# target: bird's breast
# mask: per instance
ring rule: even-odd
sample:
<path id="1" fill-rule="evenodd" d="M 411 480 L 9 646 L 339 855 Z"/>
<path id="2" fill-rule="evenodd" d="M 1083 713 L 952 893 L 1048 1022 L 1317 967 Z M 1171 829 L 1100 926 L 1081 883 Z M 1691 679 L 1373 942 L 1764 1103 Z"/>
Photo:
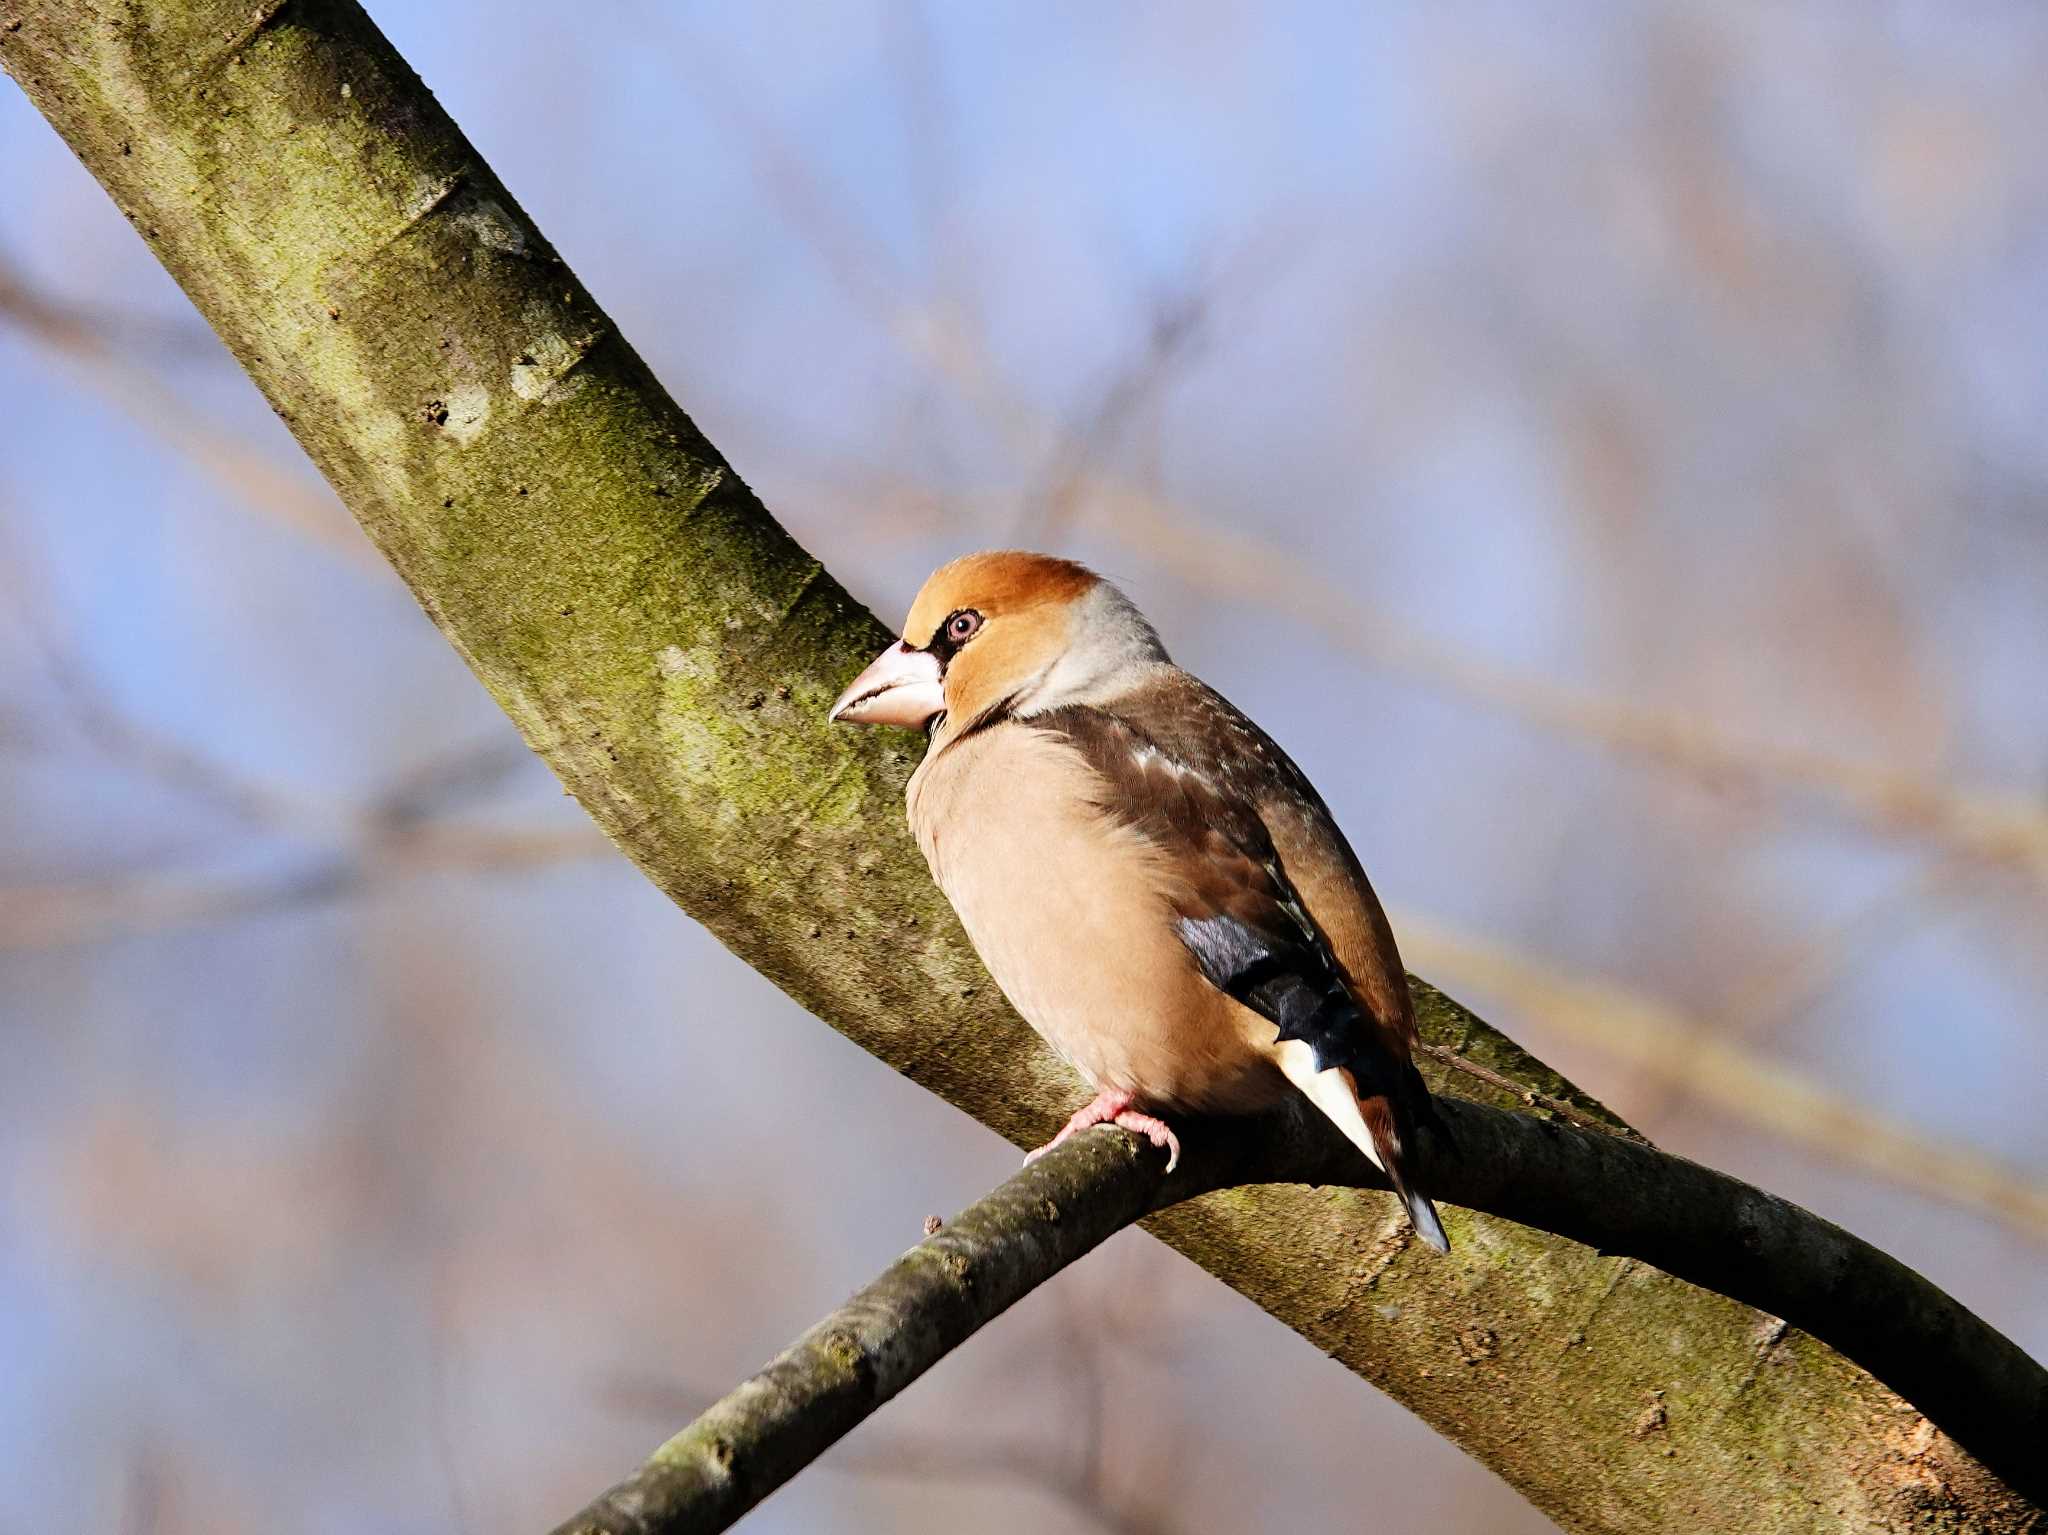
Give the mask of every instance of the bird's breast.
<path id="1" fill-rule="evenodd" d="M 936 748 L 913 777 L 908 794 L 909 821 L 934 877 L 952 904 L 987 969 L 1020 1014 L 1094 1084 L 1163 1110 L 1230 1112 L 1261 1108 L 1280 1094 L 1283 1084 L 1260 1045 L 1272 1037 L 1272 1027 L 1205 982 L 1173 928 L 1175 872 L 1157 847 L 1101 809 L 1101 783 L 1084 759 L 1057 738 L 1021 725 L 1002 725 Z"/>

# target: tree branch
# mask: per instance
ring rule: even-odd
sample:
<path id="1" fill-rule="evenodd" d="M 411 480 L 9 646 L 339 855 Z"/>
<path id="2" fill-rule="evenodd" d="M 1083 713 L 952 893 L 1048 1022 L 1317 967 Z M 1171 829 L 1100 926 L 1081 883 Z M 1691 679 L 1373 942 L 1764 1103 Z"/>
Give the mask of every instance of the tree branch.
<path id="1" fill-rule="evenodd" d="M 655 1453 L 639 1472 L 560 1527 L 556 1535 L 667 1535 L 725 1529 L 990 1320 L 1044 1281 L 1153 1208 L 1161 1186 L 1160 1159 L 1141 1156 L 1127 1136 L 1079 1136 L 1016 1174 L 930 1235 Z"/>
<path id="2" fill-rule="evenodd" d="M 755 968 L 865 1048 L 1021 1145 L 1045 1139 L 1071 1107 L 1077 1084 L 991 988 L 903 830 L 900 798 L 917 744 L 885 733 L 829 732 L 822 715 L 842 680 L 888 636 L 778 525 L 667 395 L 424 87 L 351 0 L 280 0 L 252 16 L 247 0 L 8 0 L 0 13 L 0 60 L 114 198 L 462 655 L 600 826 L 655 882 Z M 1796 1335 L 1760 1352 L 1755 1312 L 1649 1269 L 1507 1221 L 1448 1212 L 1461 1246 L 1450 1262 L 1411 1253 L 1385 1195 L 1283 1185 L 1231 1189 L 1151 1215 L 1152 1230 L 1405 1404 L 1574 1530 L 1776 1532 L 1830 1526 L 2020 1532 L 2037 1512 L 1858 1365 Z M 1535 1093 L 1598 1108 L 1463 1008 L 1423 989 L 1423 1035 Z M 1511 1104 L 1518 1097 L 1427 1063 L 1438 1090 Z M 1631 1432 L 1652 1399 L 1666 1429 Z"/>
<path id="3" fill-rule="evenodd" d="M 1170 1176 L 1146 1143 L 1121 1132 L 1079 1136 L 1017 1173 L 921 1243 L 657 1451 L 639 1470 L 560 1527 L 555 1535 L 701 1535 L 725 1529 L 1003 1310 L 1127 1224 L 1183 1201 L 1254 1181 L 1384 1189 L 1386 1182 L 1320 1119 L 1284 1114 L 1253 1122 L 1213 1122 L 1185 1131 L 1183 1166 Z M 1450 1100 L 1442 1105 L 1456 1148 L 1431 1143 L 1426 1177 L 1446 1201 L 1574 1238 L 1755 1306 L 1765 1314 L 1756 1339 L 1758 1370 L 1778 1351 L 1799 1348 L 1793 1327 L 1833 1347 L 1884 1381 L 2029 1498 L 2048 1498 L 2048 1372 L 1952 1298 L 1872 1246 L 1793 1204 L 1630 1137 Z M 1612 1423 L 1613 1436 L 1653 1434 L 1675 1456 L 1713 1426 L 1676 1419 L 1658 1400 L 1654 1416 Z M 1462 1340 L 1475 1364 L 1498 1356 L 1500 1338 L 1494 1333 Z"/>
<path id="4" fill-rule="evenodd" d="M 1626 988 L 1567 972 L 1402 909 L 1393 913 L 1406 959 L 1436 972 L 1451 971 L 1559 1037 L 1585 1041 L 1647 1080 L 1677 1086 L 1725 1116 L 1921 1195 L 1981 1212 L 2036 1242 L 2048 1237 L 2048 1187 L 1968 1145 L 1933 1138 L 1854 1102 L 1810 1075 L 1715 1031 L 1709 1024 Z"/>

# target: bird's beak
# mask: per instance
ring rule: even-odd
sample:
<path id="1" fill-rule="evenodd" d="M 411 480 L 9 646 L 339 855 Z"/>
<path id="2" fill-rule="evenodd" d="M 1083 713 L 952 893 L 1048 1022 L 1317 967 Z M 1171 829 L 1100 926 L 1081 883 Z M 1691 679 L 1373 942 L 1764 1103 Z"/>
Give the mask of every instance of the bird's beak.
<path id="1" fill-rule="evenodd" d="M 833 723 L 883 724 L 920 729 L 946 708 L 938 659 L 927 651 L 915 650 L 901 640 L 883 652 L 847 686 L 832 707 L 827 718 Z"/>

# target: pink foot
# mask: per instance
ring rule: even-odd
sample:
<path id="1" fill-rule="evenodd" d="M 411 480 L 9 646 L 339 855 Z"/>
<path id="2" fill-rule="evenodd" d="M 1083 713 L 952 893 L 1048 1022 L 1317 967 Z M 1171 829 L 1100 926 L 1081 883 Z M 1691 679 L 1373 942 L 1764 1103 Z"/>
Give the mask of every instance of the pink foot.
<path id="1" fill-rule="evenodd" d="M 1128 1110 L 1130 1098 L 1104 1091 L 1088 1104 L 1074 1113 L 1066 1124 L 1051 1141 L 1029 1153 L 1024 1162 L 1028 1165 L 1081 1131 L 1101 1123 L 1113 1123 L 1117 1115 Z"/>
<path id="2" fill-rule="evenodd" d="M 1076 1112 L 1052 1140 L 1028 1154 L 1024 1161 L 1027 1166 L 1074 1135 L 1097 1124 L 1111 1124 L 1143 1137 L 1156 1147 L 1168 1153 L 1167 1172 L 1172 1172 L 1177 1165 L 1181 1149 L 1176 1135 L 1162 1119 L 1133 1110 L 1128 1095 L 1104 1091 L 1088 1104 Z"/>

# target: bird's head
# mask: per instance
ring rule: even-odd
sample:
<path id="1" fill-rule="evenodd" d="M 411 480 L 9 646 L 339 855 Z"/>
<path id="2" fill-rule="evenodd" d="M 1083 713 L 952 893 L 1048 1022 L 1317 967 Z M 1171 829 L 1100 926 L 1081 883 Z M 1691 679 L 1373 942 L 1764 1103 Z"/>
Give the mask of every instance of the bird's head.
<path id="1" fill-rule="evenodd" d="M 845 689 L 829 713 L 831 721 L 927 728 L 943 717 L 958 731 L 998 710 L 1025 715 L 1114 693 L 1144 668 L 1168 660 L 1156 634 L 1136 608 L 1104 579 L 1074 561 L 1021 551 L 994 551 L 964 556 L 936 570 L 915 598 L 898 643 L 889 647 Z"/>

